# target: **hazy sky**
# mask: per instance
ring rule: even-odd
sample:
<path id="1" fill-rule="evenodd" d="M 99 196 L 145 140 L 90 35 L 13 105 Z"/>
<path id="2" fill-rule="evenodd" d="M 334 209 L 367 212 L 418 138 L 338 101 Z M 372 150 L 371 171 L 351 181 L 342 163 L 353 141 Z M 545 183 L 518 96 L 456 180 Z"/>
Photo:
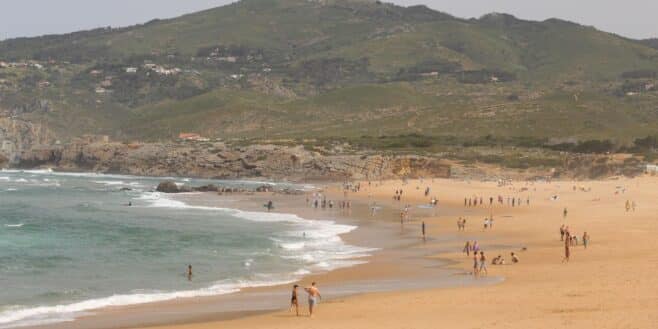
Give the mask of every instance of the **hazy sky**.
<path id="1" fill-rule="evenodd" d="M 165 18 L 229 3 L 233 0 L 47 0 L 2 0 L 0 8 L 0 39 L 17 37 L 69 32 L 103 26 L 123 26 L 145 22 L 154 18 Z M 384 0 L 403 5 L 422 4 L 461 17 L 477 17 L 490 12 L 499 12 L 510 13 L 520 18 L 538 20 L 555 17 L 593 26 L 603 30 L 634 38 L 658 37 L 658 1 L 654 0 L 462 0 Z"/>

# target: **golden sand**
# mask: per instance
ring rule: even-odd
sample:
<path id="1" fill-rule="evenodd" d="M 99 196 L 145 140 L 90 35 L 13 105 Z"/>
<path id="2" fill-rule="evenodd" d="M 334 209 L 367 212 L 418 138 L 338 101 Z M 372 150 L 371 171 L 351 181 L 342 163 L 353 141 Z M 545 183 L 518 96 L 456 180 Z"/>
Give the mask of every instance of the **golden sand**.
<path id="1" fill-rule="evenodd" d="M 316 316 L 296 318 L 288 310 L 225 321 L 158 327 L 168 329 L 251 328 L 283 329 L 310 328 L 525 328 L 658 328 L 658 285 L 654 280 L 658 272 L 658 241 L 655 237 L 658 232 L 658 179 L 651 177 L 585 182 L 557 182 L 528 184 L 521 182 L 501 187 L 492 182 L 470 182 L 446 180 L 411 181 L 404 187 L 400 181 L 389 181 L 369 187 L 364 181 L 362 190 L 352 198 L 369 198 L 384 203 L 390 202 L 395 189 L 404 188 L 402 203 L 425 203 L 430 199 L 422 195 L 426 186 L 431 186 L 430 196 L 438 197 L 440 206 L 437 217 L 425 218 L 430 238 L 444 234 L 462 234 L 466 237 L 475 232 L 489 236 L 483 248 L 489 260 L 501 253 L 510 264 L 509 252 L 516 251 L 521 263 L 501 266 L 488 265 L 489 275 L 504 276 L 505 282 L 496 285 L 437 289 L 420 291 L 368 294 L 320 303 Z M 586 230 L 592 238 L 587 250 L 580 245 L 573 248 L 570 263 L 563 263 L 564 245 L 560 241 L 559 226 L 566 223 L 579 239 Z M 486 205 L 490 196 L 514 196 L 523 199 L 523 206 L 513 208 L 507 205 L 463 207 L 464 197 L 483 196 Z M 471 271 L 472 261 L 461 253 L 462 243 L 453 246 L 456 252 L 439 256 L 458 261 L 453 267 L 459 272 Z M 462 207 L 467 220 L 466 232 L 458 233 L 455 216 L 441 217 L 441 207 Z M 490 213 L 494 214 L 495 224 L 491 231 L 483 233 L 483 218 Z M 625 210 L 626 200 L 636 201 L 637 207 L 634 212 Z M 362 276 L 368 276 L 368 266 L 363 266 Z M 562 211 L 568 207 L 568 216 L 564 220 Z M 530 206 L 524 205 L 529 196 Z M 417 220 L 409 225 L 420 225 Z M 550 200 L 556 194 L 559 200 Z"/>

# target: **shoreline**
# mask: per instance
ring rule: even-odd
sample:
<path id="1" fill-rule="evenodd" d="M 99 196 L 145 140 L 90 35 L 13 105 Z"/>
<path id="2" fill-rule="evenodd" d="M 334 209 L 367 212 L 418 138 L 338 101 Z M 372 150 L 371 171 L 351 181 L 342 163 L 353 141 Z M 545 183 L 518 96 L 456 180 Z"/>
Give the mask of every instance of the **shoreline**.
<path id="1" fill-rule="evenodd" d="M 653 250 L 658 247 L 650 232 L 658 231 L 654 215 L 658 210 L 658 205 L 653 201 L 658 197 L 657 178 L 646 177 L 590 181 L 515 182 L 511 185 L 498 186 L 493 182 L 460 181 L 441 179 L 422 182 L 415 180 L 406 185 L 405 202 L 423 204 L 427 201 L 419 186 L 431 185 L 439 199 L 439 212 L 426 217 L 432 239 L 427 244 L 419 243 L 417 228 L 419 217 L 414 216 L 408 229 L 400 229 L 400 234 L 409 233 L 413 242 L 405 245 L 414 260 L 443 261 L 438 267 L 464 278 L 472 262 L 460 252 L 464 240 L 477 238 L 483 245 L 490 259 L 497 254 L 509 255 L 509 251 L 520 251 L 520 264 L 488 267 L 492 276 L 505 278 L 500 284 L 484 285 L 454 285 L 450 287 L 426 287 L 346 294 L 322 303 L 316 321 L 306 318 L 296 319 L 284 309 L 288 299 L 289 286 L 245 289 L 244 294 L 253 294 L 257 299 L 270 298 L 281 303 L 279 307 L 257 312 L 234 311 L 231 316 L 218 317 L 212 302 L 204 298 L 152 305 L 104 310 L 109 325 L 119 318 L 137 320 L 128 325 L 103 326 L 97 317 L 86 318 L 95 326 L 86 326 L 81 321 L 64 324 L 61 328 L 155 328 L 163 329 L 266 328 L 399 328 L 399 323 L 406 323 L 413 328 L 433 328 L 437 321 L 451 328 L 469 328 L 501 325 L 506 328 L 580 328 L 595 325 L 600 328 L 650 328 L 657 321 L 658 287 L 652 284 L 651 274 L 656 270 Z M 356 277 L 367 278 L 384 273 L 390 268 L 373 266 L 376 259 L 387 258 L 376 253 L 368 264 L 306 277 L 302 281 L 317 280 L 323 293 L 347 284 Z M 572 263 L 560 264 L 562 249 L 556 229 L 564 222 L 570 223 L 578 235 L 585 229 L 593 235 L 593 242 L 588 249 L 574 248 Z M 463 197 L 477 193 L 515 195 L 531 198 L 531 205 L 524 207 L 495 206 L 490 209 L 463 207 Z M 392 191 L 403 183 L 397 181 L 383 181 L 351 198 L 357 202 L 400 205 L 391 201 Z M 483 232 L 480 220 L 490 212 L 496 217 L 496 227 L 491 231 Z M 206 315 L 174 319 L 163 316 L 176 311 L 195 310 Z M 469 218 L 466 233 L 456 233 L 456 213 Z M 623 201 L 630 198 L 640 204 L 637 213 L 623 212 Z M 142 320 L 148 307 L 160 317 L 161 324 Z M 389 217 L 389 229 L 396 227 L 395 213 Z M 562 217 L 562 208 L 569 206 L 569 219 Z M 334 183 L 327 188 L 335 195 L 339 190 Z M 443 241 L 444 236 L 457 236 L 453 240 Z M 624 215 L 634 220 L 618 222 Z M 630 232 L 634 236 L 632 244 L 628 244 Z M 266 293 L 277 289 L 282 289 L 278 294 Z M 392 307 L 404 312 L 390 312 Z M 370 223 L 367 215 L 362 222 Z M 345 236 L 346 242 L 354 237 Z M 442 249 L 433 249 L 440 244 Z"/>
<path id="2" fill-rule="evenodd" d="M 355 225 L 356 229 L 340 236 L 347 244 L 363 247 L 379 249 L 366 258 L 363 263 L 327 271 L 315 272 L 302 276 L 298 283 L 315 279 L 334 292 L 327 294 L 333 300 L 366 293 L 413 290 L 444 286 L 489 284 L 500 279 L 492 277 L 492 282 L 474 282 L 468 277 L 449 278 L 455 274 L 445 269 L 451 262 L 431 258 L 431 253 L 416 249 L 424 243 L 411 232 L 396 232 L 398 211 L 390 205 L 384 206 L 376 221 L 368 218 L 368 205 L 362 200 L 356 201 L 353 208 L 355 212 L 348 215 L 337 210 L 329 211 L 313 210 L 304 204 L 303 196 L 280 195 L 267 193 L 221 196 L 211 193 L 167 195 L 173 200 L 182 201 L 191 206 L 227 207 L 247 211 L 263 211 L 259 206 L 267 199 L 275 199 L 277 204 L 284 204 L 285 213 L 292 214 L 311 220 L 335 220 L 338 224 Z M 22 328 L 89 328 L 108 329 L 158 325 L 177 323 L 197 323 L 209 321 L 228 320 L 280 310 L 284 305 L 278 302 L 262 303 L 256 300 L 267 294 L 272 299 L 283 301 L 287 300 L 288 288 L 289 284 L 274 284 L 261 287 L 246 287 L 235 293 L 204 297 L 194 297 L 102 308 L 85 312 L 91 314 L 78 317 L 72 322 L 64 322 L 33 326 L 26 326 Z M 409 258 L 410 267 L 436 267 L 442 269 L 444 278 L 438 282 L 428 279 L 429 275 L 397 270 L 391 262 L 382 258 L 400 259 Z M 180 315 L 163 318 L 157 315 L 162 307 Z M 392 242 L 383 245 L 379 239 L 386 235 Z M 365 282 L 358 278 L 367 272 L 371 282 Z M 338 197 L 338 193 L 329 188 L 332 197 Z M 246 304 L 250 305 L 250 309 L 241 309 Z M 181 309 L 186 309 L 188 313 L 183 315 Z M 125 319 L 117 323 L 117 317 Z M 404 250 L 393 252 L 393 248 Z M 216 307 L 221 303 L 224 307 Z"/>

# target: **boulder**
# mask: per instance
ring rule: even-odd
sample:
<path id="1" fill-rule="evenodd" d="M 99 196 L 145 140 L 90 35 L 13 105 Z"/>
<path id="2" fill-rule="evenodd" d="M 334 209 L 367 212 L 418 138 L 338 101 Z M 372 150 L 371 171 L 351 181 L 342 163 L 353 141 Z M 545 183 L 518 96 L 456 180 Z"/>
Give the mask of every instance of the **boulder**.
<path id="1" fill-rule="evenodd" d="M 156 191 L 164 193 L 181 193 L 181 190 L 175 182 L 171 181 L 165 181 L 160 183 L 157 187 Z"/>
<path id="2" fill-rule="evenodd" d="M 219 190 L 219 189 L 216 185 L 212 184 L 208 184 L 210 185 L 206 185 L 194 188 L 194 191 L 203 192 L 218 192 Z"/>

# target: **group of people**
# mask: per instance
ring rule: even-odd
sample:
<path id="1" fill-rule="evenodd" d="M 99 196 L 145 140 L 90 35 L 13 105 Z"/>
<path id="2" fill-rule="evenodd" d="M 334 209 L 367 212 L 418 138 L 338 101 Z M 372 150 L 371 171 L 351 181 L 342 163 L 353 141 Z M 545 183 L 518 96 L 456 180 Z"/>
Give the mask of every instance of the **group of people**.
<path id="1" fill-rule="evenodd" d="M 483 230 L 485 231 L 493 228 L 494 220 L 492 215 L 491 217 L 484 218 Z"/>
<path id="2" fill-rule="evenodd" d="M 486 264 L 487 260 L 483 250 L 479 252 L 474 252 L 473 255 L 474 266 L 473 269 L 473 275 L 476 277 L 484 275 L 488 275 L 487 266 Z"/>
<path id="3" fill-rule="evenodd" d="M 630 212 L 632 209 L 632 212 L 635 212 L 636 206 L 636 205 L 635 201 L 626 200 L 625 206 L 626 212 Z"/>
<path id="4" fill-rule="evenodd" d="M 506 262 L 502 255 L 499 255 L 492 260 L 492 265 L 506 265 Z M 518 256 L 515 252 L 511 252 L 510 255 L 511 262 L 514 264 L 519 263 L 520 260 Z"/>
<path id="5" fill-rule="evenodd" d="M 577 235 L 571 233 L 569 226 L 565 226 L 564 223 L 560 228 L 560 240 L 564 242 L 564 257 L 562 262 L 569 262 L 570 258 L 571 251 L 571 247 L 578 246 L 578 240 Z M 587 249 L 590 241 L 590 237 L 588 233 L 584 231 L 581 241 L 584 248 Z"/>
<path id="6" fill-rule="evenodd" d="M 467 256 L 470 256 L 471 253 L 477 254 L 480 250 L 480 248 L 479 243 L 475 240 L 473 241 L 467 241 L 463 249 L 463 252 L 467 254 Z"/>
<path id="7" fill-rule="evenodd" d="M 484 205 L 484 198 L 480 196 L 480 197 L 474 196 L 476 197 L 464 197 L 464 207 L 475 207 Z M 523 204 L 523 200 L 519 197 L 506 197 L 507 205 L 513 207 L 520 206 Z M 503 205 L 505 204 L 505 199 L 503 196 L 499 195 L 497 199 L 498 204 Z M 493 206 L 494 202 L 494 197 L 490 196 L 488 200 L 489 206 Z M 530 198 L 528 197 L 525 201 L 526 205 L 530 206 Z"/>
<path id="8" fill-rule="evenodd" d="M 401 201 L 402 193 L 403 195 L 403 190 L 401 189 L 396 189 L 395 192 L 395 196 L 394 194 L 393 199 L 397 201 Z"/>
<path id="9" fill-rule="evenodd" d="M 321 193 L 316 193 L 312 194 L 312 199 L 306 198 L 306 203 L 316 209 L 320 208 L 325 210 L 326 208 L 333 209 L 335 205 L 334 200 L 327 200 L 326 196 Z M 338 202 L 338 207 L 341 209 L 351 209 L 352 205 L 350 200 L 343 200 Z"/>

